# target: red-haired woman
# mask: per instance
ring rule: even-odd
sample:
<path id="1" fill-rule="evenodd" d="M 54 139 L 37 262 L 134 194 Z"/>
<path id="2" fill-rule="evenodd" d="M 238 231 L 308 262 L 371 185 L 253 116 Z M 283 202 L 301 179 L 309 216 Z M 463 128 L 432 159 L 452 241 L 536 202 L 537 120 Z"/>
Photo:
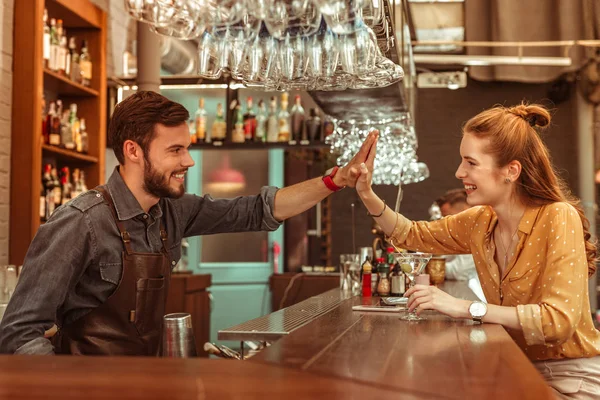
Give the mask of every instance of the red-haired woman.
<path id="1" fill-rule="evenodd" d="M 600 332 L 594 328 L 588 297 L 588 278 L 595 271 L 596 245 L 591 239 L 588 222 L 579 205 L 554 170 L 546 147 L 539 136 L 538 129 L 546 127 L 552 117 L 543 106 L 522 104 L 514 107 L 495 107 L 482 112 L 465 123 L 460 149 L 461 161 L 455 176 L 463 182 L 471 209 L 433 222 L 413 222 L 389 208 L 371 189 L 371 172 L 376 151 L 374 147 L 367 162 L 361 165 L 356 189 L 364 204 L 395 246 L 411 250 L 445 254 L 472 253 L 488 304 L 457 299 L 433 286 L 417 285 L 406 293 L 409 310 L 435 310 L 455 318 L 472 318 L 483 322 L 503 325 L 561 398 L 600 398 Z"/>

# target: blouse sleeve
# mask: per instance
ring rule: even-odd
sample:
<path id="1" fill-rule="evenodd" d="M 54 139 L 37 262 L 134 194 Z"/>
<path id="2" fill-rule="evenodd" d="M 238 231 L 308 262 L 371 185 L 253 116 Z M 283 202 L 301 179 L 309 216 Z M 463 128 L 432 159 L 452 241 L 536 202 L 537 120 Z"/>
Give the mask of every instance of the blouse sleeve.
<path id="1" fill-rule="evenodd" d="M 471 253 L 470 244 L 471 233 L 477 224 L 477 220 L 484 211 L 485 207 L 472 207 L 460 213 L 446 217 L 436 221 L 411 221 L 398 213 L 398 220 L 392 234 L 388 237 L 388 241 L 398 248 L 402 248 L 410 250 L 435 253 L 436 254 L 466 254 Z"/>
<path id="2" fill-rule="evenodd" d="M 547 345 L 552 346 L 559 345 L 569 339 L 573 334 L 577 325 L 581 319 L 583 302 L 588 301 L 587 294 L 588 268 L 582 224 L 579 216 L 574 208 L 566 204 L 561 204 L 554 210 L 557 214 L 553 218 L 550 226 L 546 263 L 542 274 L 541 289 L 541 301 L 537 304 L 517 305 L 519 321 L 523 329 L 523 334 L 528 345 Z"/>

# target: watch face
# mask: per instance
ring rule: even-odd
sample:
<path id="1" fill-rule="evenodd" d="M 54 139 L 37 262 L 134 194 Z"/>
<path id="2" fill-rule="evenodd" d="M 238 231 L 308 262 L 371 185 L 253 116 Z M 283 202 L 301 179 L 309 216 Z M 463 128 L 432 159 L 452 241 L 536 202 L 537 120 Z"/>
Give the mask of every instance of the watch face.
<path id="1" fill-rule="evenodd" d="M 480 302 L 473 302 L 469 308 L 470 314 L 474 317 L 482 317 L 486 314 L 487 308 L 485 304 Z"/>

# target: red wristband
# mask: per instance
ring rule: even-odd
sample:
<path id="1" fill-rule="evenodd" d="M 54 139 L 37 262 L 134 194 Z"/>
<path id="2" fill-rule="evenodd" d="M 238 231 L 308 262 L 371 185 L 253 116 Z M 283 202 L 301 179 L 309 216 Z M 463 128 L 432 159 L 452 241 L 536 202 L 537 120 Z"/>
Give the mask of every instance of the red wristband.
<path id="1" fill-rule="evenodd" d="M 339 168 L 340 167 L 337 166 L 333 167 L 330 173 L 324 176 L 323 177 L 322 179 L 327 188 L 334 192 L 338 191 L 344 188 L 336 185 L 333 180 L 334 176 L 335 176 L 339 169 Z"/>

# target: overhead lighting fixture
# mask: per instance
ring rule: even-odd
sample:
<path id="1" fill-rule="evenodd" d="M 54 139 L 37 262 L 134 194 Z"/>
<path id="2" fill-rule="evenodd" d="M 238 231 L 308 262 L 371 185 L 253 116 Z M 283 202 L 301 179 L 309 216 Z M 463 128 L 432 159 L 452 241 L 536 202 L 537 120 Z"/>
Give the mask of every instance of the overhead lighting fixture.
<path id="1" fill-rule="evenodd" d="M 567 67 L 572 65 L 572 59 L 569 57 L 530 57 L 508 56 L 463 55 L 415 54 L 414 57 L 415 64 L 433 64 L 479 66 L 512 65 L 531 66 L 546 66 Z"/>
<path id="2" fill-rule="evenodd" d="M 227 153 L 223 153 L 220 167 L 212 171 L 209 175 L 205 188 L 207 193 L 234 193 L 244 189 L 246 185 L 246 181 L 243 173 L 231 167 L 230 155 Z"/>

